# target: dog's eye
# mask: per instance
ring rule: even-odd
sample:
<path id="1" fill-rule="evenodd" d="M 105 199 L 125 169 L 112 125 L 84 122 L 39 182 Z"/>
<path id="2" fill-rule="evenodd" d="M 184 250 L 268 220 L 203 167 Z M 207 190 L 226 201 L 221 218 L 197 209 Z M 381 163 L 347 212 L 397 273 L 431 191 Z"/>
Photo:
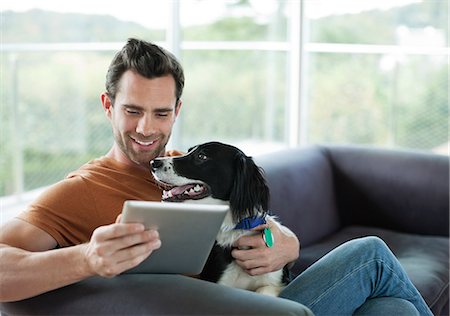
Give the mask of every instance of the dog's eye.
<path id="1" fill-rule="evenodd" d="M 201 153 L 199 154 L 197 155 L 199 156 L 197 156 L 199 160 L 205 161 L 209 158 L 207 156 Z"/>

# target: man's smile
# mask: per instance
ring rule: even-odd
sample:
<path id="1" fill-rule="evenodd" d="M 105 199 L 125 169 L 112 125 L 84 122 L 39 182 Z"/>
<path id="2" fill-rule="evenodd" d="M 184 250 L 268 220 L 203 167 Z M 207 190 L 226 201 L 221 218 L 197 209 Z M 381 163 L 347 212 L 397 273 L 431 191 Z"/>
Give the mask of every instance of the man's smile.
<path id="1" fill-rule="evenodd" d="M 135 144 L 139 145 L 139 147 L 150 147 L 156 143 L 157 143 L 158 139 L 150 140 L 152 141 L 146 140 L 140 140 L 134 137 L 130 136 L 130 137 Z"/>

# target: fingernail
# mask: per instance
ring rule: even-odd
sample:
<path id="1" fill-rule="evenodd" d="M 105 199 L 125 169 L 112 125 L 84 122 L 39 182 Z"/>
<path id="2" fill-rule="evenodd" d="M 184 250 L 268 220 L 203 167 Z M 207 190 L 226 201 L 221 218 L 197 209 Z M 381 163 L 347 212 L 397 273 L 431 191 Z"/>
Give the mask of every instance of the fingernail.
<path id="1" fill-rule="evenodd" d="M 143 224 L 137 223 L 134 225 L 134 230 L 137 232 L 145 230 L 145 226 Z"/>
<path id="2" fill-rule="evenodd" d="M 158 238 L 159 236 L 159 235 L 158 231 L 154 230 L 149 230 L 147 233 L 149 237 L 154 238 Z"/>

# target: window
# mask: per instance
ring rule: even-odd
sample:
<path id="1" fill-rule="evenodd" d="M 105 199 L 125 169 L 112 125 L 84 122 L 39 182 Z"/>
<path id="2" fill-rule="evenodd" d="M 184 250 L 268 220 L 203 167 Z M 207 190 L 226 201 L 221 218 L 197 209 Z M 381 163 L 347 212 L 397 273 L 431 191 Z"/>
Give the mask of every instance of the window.
<path id="1" fill-rule="evenodd" d="M 104 89 L 104 79 L 109 62 L 128 37 L 137 37 L 156 42 L 177 54 L 185 67 L 186 79 L 183 109 L 174 131 L 171 147 L 183 150 L 203 141 L 218 140 L 235 144 L 251 155 L 286 147 L 319 143 L 349 143 L 437 151 L 443 147 L 448 155 L 448 4 L 444 1 L 393 0 L 389 1 L 251 0 L 192 0 L 156 2 L 128 1 L 127 10 L 119 3 L 92 0 L 90 6 L 47 0 L 33 2 L 4 0 L 2 5 L 1 84 L 0 194 L 3 202 L 25 199 L 25 193 L 54 183 L 85 162 L 107 152 L 113 142 L 110 127 L 100 105 L 99 95 Z"/>
<path id="2" fill-rule="evenodd" d="M 365 8 L 357 6 L 367 6 L 371 1 L 360 3 L 351 2 L 354 12 L 345 14 L 321 16 L 323 1 L 305 1 L 305 10 L 309 14 L 305 20 L 306 38 L 305 48 L 304 103 L 308 114 L 305 131 L 309 143 L 319 142 L 368 144 L 372 145 L 429 150 L 448 153 L 448 53 L 448 3 L 444 1 L 401 1 L 402 6 L 382 7 Z M 350 1 L 338 1 L 345 5 Z"/>
<path id="3" fill-rule="evenodd" d="M 176 140 L 182 149 L 212 139 L 234 144 L 252 153 L 275 149 L 287 145 L 287 123 L 289 112 L 288 100 L 290 71 L 289 66 L 290 16 L 285 13 L 299 6 L 293 1 L 194 1 L 180 1 L 181 39 L 181 57 L 185 68 L 187 79 L 184 101 L 184 107 Z M 192 20 L 191 10 L 208 13 L 204 22 Z"/>
<path id="4" fill-rule="evenodd" d="M 29 193 L 34 197 L 33 190 L 42 188 L 62 179 L 71 171 L 93 158 L 105 154 L 112 144 L 111 129 L 102 109 L 99 96 L 104 89 L 106 70 L 115 52 L 121 48 L 128 37 L 136 37 L 159 42 L 165 41 L 170 9 L 169 4 L 145 4 L 146 8 L 158 13 L 151 22 L 144 10 L 137 10 L 143 3 L 139 1 L 131 0 L 127 3 L 136 10 L 125 12 L 116 2 L 92 1 L 90 5 L 43 0 L 36 3 L 32 1 L 11 2 L 3 1 L 2 8 L 12 8 L 1 12 L 2 34 L 1 53 L 1 83 L 2 100 L 1 104 L 0 171 L 0 196 L 4 196 L 0 202 L 7 208 L 19 201 L 28 199 Z"/>

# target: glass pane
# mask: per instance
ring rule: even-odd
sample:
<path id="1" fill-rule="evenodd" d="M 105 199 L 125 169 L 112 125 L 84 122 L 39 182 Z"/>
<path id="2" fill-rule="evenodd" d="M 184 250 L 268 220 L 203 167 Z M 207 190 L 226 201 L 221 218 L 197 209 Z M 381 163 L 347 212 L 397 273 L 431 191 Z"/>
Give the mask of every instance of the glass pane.
<path id="1" fill-rule="evenodd" d="M 286 77 L 286 53 L 282 52 L 248 51 L 184 51 L 182 57 L 187 77 L 186 85 L 183 99 L 184 103 L 178 122 L 181 133 L 181 145 L 184 149 L 201 142 L 211 140 L 218 140 L 238 144 L 253 142 L 284 142 L 286 138 Z"/>
<path id="2" fill-rule="evenodd" d="M 154 41 L 161 41 L 165 39 L 165 29 L 168 19 L 169 9 L 167 5 L 158 5 L 132 0 L 127 1 L 127 6 L 118 7 L 111 1 L 106 2 L 96 0 L 90 4 L 97 4 L 104 2 L 105 7 L 99 10 L 81 3 L 67 2 L 60 2 L 65 8 L 60 8 L 63 12 L 55 12 L 55 8 L 46 10 L 38 3 L 32 6 L 30 11 L 2 11 L 2 43 L 35 43 L 100 42 L 111 42 L 116 41 L 123 42 L 129 37 L 137 37 Z M 152 20 L 151 15 L 158 16 L 157 21 Z M 56 9 L 58 11 L 58 1 L 55 1 Z M 16 7 L 20 8 L 18 3 Z M 154 13 L 150 15 L 145 13 Z"/>
<path id="3" fill-rule="evenodd" d="M 201 142 L 212 140 L 219 140 L 237 145 L 249 154 L 273 150 L 285 145 L 287 141 L 288 89 L 288 81 L 289 75 L 287 43 L 289 32 L 288 25 L 290 13 L 293 2 L 285 0 L 229 1 L 203 0 L 180 1 L 180 18 L 182 29 L 182 60 L 186 74 L 186 85 L 184 95 L 184 107 L 177 123 L 174 140 L 177 147 L 184 149 Z M 198 14 L 198 12 L 207 12 L 207 14 Z"/>
<path id="4" fill-rule="evenodd" d="M 180 19 L 183 30 L 183 40 L 188 41 L 256 41 L 273 40 L 275 41 L 286 40 L 287 36 L 287 29 L 285 12 L 289 10 L 290 5 L 290 1 L 283 0 L 229 1 L 205 0 L 184 0 L 180 2 Z M 198 14 L 198 12 L 204 12 L 204 14 Z"/>
<path id="5" fill-rule="evenodd" d="M 434 46 L 448 46 L 448 1 L 433 0 L 429 1 L 405 0 L 369 1 L 341 0 L 337 1 L 319 0 L 305 0 L 305 9 L 310 35 L 310 42 L 369 44 L 392 45 L 398 44 L 403 45 Z"/>
<path id="6" fill-rule="evenodd" d="M 171 2 L 145 2 L 134 0 L 128 1 L 126 7 L 122 3 L 103 0 L 91 1 L 88 6 L 85 2 L 41 1 L 37 2 L 2 0 L 1 25 L 2 32 L 1 87 L 2 98 L 0 116 L 1 135 L 0 140 L 0 196 L 17 194 L 54 183 L 90 159 L 104 154 L 111 147 L 112 139 L 109 123 L 102 110 L 99 95 L 103 91 L 107 68 L 115 52 L 120 49 L 128 37 L 137 37 L 153 41 L 165 41 L 166 30 L 170 15 Z"/>
<path id="7" fill-rule="evenodd" d="M 332 6 L 320 8 L 317 1 L 305 1 L 310 42 L 306 43 L 305 78 L 303 93 L 307 93 L 306 104 L 309 115 L 307 119 L 307 137 L 310 144 L 324 142 L 365 144 L 381 146 L 421 149 L 448 154 L 448 53 L 448 3 L 444 1 L 405 1 L 386 3 L 369 1 L 357 4 L 353 1 L 342 1 L 341 6 L 335 13 L 328 12 Z M 356 6 L 345 6 L 352 3 Z M 358 6 L 369 6 L 363 9 Z"/>
<path id="8" fill-rule="evenodd" d="M 29 53 L 15 54 L 4 60 L 5 80 L 2 84 L 5 100 L 2 112 L 2 125 L 8 127 L 3 129 L 1 152 L 1 156 L 8 168 L 3 169 L 2 180 L 13 179 L 12 172 L 15 165 L 23 163 L 23 175 L 24 190 L 29 190 L 51 184 L 63 178 L 69 172 L 77 168 L 83 163 L 106 152 L 112 144 L 112 137 L 109 124 L 102 109 L 99 96 L 104 89 L 104 77 L 113 53 Z M 14 181 L 1 181 L 0 192 L 3 196 L 13 191 Z"/>
<path id="9" fill-rule="evenodd" d="M 368 144 L 423 149 L 433 149 L 448 141 L 448 71 L 445 58 L 437 58 L 433 56 L 405 56 L 353 55 L 351 57 L 334 54 L 317 54 L 311 58 L 309 108 L 310 116 L 308 133 L 311 143 L 322 142 Z"/>

